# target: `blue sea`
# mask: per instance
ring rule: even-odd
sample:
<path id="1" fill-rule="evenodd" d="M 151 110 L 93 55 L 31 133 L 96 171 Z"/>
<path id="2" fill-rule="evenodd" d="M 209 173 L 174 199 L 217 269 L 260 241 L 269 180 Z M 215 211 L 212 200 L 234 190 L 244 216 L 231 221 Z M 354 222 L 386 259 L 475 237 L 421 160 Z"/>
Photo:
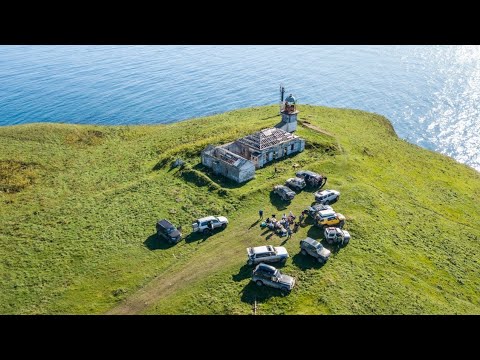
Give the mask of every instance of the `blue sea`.
<path id="1" fill-rule="evenodd" d="M 398 135 L 412 143 L 443 153 L 480 170 L 480 46 L 270 46 L 0 46 L 0 125 L 10 125 L 34 122 L 58 122 L 82 124 L 146 124 L 167 123 L 226 111 L 238 108 L 279 103 L 279 83 L 284 83 L 287 93 L 293 93 L 300 103 L 361 109 L 382 114 L 391 120 Z"/>

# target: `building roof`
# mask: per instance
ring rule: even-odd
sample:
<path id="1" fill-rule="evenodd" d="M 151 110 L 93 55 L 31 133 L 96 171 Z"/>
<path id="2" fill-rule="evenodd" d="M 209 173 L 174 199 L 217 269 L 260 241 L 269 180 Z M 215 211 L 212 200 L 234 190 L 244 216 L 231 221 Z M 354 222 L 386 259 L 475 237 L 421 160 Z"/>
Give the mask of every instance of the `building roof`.
<path id="1" fill-rule="evenodd" d="M 213 149 L 212 154 L 215 158 L 235 167 L 240 168 L 241 168 L 246 165 L 254 166 L 252 162 L 222 147 L 217 147 Z M 208 151 L 212 149 L 209 149 L 205 151 Z"/>
<path id="2" fill-rule="evenodd" d="M 275 146 L 282 143 L 290 141 L 299 137 L 288 132 L 278 128 L 268 128 L 247 136 L 238 140 L 238 142 L 242 144 L 250 147 L 257 150 L 263 150 L 272 146 Z"/>

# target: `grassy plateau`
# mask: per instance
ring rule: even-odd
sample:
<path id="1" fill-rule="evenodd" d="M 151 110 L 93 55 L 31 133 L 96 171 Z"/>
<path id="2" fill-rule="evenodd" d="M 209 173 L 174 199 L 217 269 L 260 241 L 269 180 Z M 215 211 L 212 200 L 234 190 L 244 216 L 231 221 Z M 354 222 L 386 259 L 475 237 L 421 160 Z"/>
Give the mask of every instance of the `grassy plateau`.
<path id="1" fill-rule="evenodd" d="M 200 165 L 200 152 L 207 144 L 221 144 L 275 124 L 280 120 L 277 106 L 251 108 L 167 125 L 145 126 L 88 126 L 57 124 L 34 124 L 0 127 L 0 314 L 251 314 L 255 300 L 258 314 L 480 314 L 480 173 L 447 157 L 408 143 L 397 137 L 389 121 L 380 115 L 360 111 L 303 105 L 300 110 L 297 134 L 306 139 L 307 145 L 304 152 L 257 170 L 255 179 L 240 185 L 212 175 Z M 312 191 L 301 191 L 289 205 L 271 193 L 272 187 L 295 175 L 294 164 L 327 175 L 327 187 L 339 190 L 342 197 L 333 207 L 347 218 L 345 227 L 353 237 L 345 248 L 330 247 L 333 257 L 323 266 L 299 254 L 299 241 L 308 235 L 318 240 L 322 232 L 310 225 L 303 226 L 288 241 L 258 227 L 258 210 L 263 209 L 266 216 L 291 212 L 297 215 L 314 200 Z M 285 297 L 277 290 L 258 286 L 250 282 L 252 268 L 246 265 L 246 247 L 265 244 L 286 246 L 291 256 L 281 270 L 297 279 L 296 287 Z M 230 223 L 227 228 L 209 237 L 190 234 L 193 219 L 212 214 L 228 216 Z M 169 245 L 155 235 L 155 222 L 164 217 L 183 227 L 184 239 L 176 245 Z M 177 157 L 187 162 L 183 168 L 174 168 L 170 165 Z"/>

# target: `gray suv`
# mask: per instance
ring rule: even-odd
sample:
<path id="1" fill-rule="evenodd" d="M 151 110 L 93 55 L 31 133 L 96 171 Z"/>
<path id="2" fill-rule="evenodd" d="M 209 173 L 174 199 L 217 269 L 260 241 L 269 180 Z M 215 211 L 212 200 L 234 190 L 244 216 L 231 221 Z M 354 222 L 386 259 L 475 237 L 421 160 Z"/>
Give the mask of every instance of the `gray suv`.
<path id="1" fill-rule="evenodd" d="M 261 263 L 253 270 L 252 277 L 252 281 L 256 283 L 259 286 L 264 286 L 262 285 L 278 288 L 283 292 L 286 293 L 290 292 L 293 288 L 295 284 L 295 279 L 290 276 L 282 274 L 279 270 L 272 266 Z"/>
<path id="2" fill-rule="evenodd" d="M 261 262 L 277 262 L 286 261 L 289 255 L 285 247 L 276 247 L 269 245 L 265 246 L 251 247 L 247 248 L 247 257 L 248 255 L 247 264 L 252 265 L 257 264 Z"/>
<path id="3" fill-rule="evenodd" d="M 291 178 L 287 179 L 285 185 L 292 189 L 292 190 L 296 190 L 299 191 L 306 187 L 306 183 L 304 179 L 303 178 L 295 177 L 293 178 Z"/>
<path id="4" fill-rule="evenodd" d="M 289 187 L 282 185 L 278 185 L 274 186 L 273 192 L 278 195 L 285 201 L 292 201 L 295 196 L 296 195 L 294 191 L 292 191 Z"/>
<path id="5" fill-rule="evenodd" d="M 301 255 L 310 255 L 316 258 L 318 262 L 322 263 L 322 264 L 326 263 L 332 253 L 327 249 L 319 242 L 309 237 L 305 238 L 305 239 L 300 241 Z"/>

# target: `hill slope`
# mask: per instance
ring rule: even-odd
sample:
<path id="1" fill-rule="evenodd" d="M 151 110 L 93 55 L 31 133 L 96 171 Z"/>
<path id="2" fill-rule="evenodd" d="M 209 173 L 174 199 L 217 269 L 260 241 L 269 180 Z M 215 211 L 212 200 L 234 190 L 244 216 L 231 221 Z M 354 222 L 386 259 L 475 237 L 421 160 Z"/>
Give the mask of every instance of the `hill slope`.
<path id="1" fill-rule="evenodd" d="M 0 128 L 0 313 L 155 313 L 250 314 L 256 298 L 260 314 L 372 314 L 463 313 L 480 314 L 480 173 L 444 156 L 419 148 L 398 138 L 387 120 L 379 115 L 353 110 L 301 106 L 299 134 L 307 140 L 307 149 L 302 153 L 275 164 L 279 173 L 276 177 L 272 166 L 259 170 L 255 179 L 241 187 L 211 176 L 198 164 L 200 150 L 210 143 L 219 144 L 278 123 L 277 106 L 241 110 L 169 125 L 118 127 L 36 124 Z M 267 215 L 292 211 L 297 214 L 314 200 L 311 192 L 301 192 L 287 208 L 270 193 L 272 186 L 293 175 L 294 163 L 329 176 L 327 186 L 342 191 L 342 199 L 333 207 L 348 217 L 346 227 L 353 236 L 348 246 L 335 252 L 323 268 L 298 254 L 298 241 L 307 235 L 319 238 L 319 232 L 310 226 L 304 227 L 288 241 L 265 233 L 256 222 L 261 207 Z M 249 282 L 251 268 L 246 265 L 246 246 L 268 244 L 286 246 L 291 255 L 283 271 L 297 278 L 297 286 L 289 296 L 283 297 L 276 291 L 258 287 Z M 230 223 L 227 229 L 208 238 L 188 235 L 192 219 L 212 213 L 229 216 Z M 168 246 L 154 235 L 156 219 L 166 217 L 183 226 L 186 239 L 175 246 Z M 185 169 L 171 169 L 170 164 L 177 156 L 187 161 Z"/>

